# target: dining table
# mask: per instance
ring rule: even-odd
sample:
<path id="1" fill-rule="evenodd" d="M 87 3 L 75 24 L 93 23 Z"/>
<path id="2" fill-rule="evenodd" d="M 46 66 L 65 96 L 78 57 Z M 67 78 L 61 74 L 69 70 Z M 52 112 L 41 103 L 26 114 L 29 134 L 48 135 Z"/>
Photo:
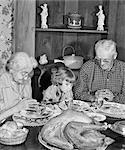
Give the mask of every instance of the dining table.
<path id="1" fill-rule="evenodd" d="M 39 133 L 41 130 L 43 126 L 26 126 L 27 129 L 29 129 L 29 132 L 27 137 L 24 143 L 17 145 L 8 145 L 0 144 L 0 150 L 50 150 L 48 149 L 39 142 L 38 137 Z M 125 138 L 124 136 L 117 133 L 108 128 L 107 130 L 103 131 L 100 132 L 106 135 L 106 136 L 111 138 L 114 139 L 114 142 L 107 147 L 106 150 L 125 150 Z M 115 118 L 107 117 L 105 121 L 103 122 L 107 122 L 109 124 L 113 124 L 117 121 L 123 120 L 125 119 L 121 119 Z M 54 149 L 49 149 L 52 150 Z"/>

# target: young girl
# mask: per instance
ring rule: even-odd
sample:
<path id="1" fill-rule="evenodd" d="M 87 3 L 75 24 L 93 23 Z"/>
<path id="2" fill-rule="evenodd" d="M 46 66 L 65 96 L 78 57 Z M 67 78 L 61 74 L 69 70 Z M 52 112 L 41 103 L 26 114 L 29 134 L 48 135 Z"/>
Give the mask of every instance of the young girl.
<path id="1" fill-rule="evenodd" d="M 62 109 L 66 110 L 65 109 L 69 108 L 71 103 L 73 99 L 73 95 L 72 91 L 73 83 L 75 80 L 75 76 L 73 72 L 67 67 L 60 67 L 57 69 L 58 68 L 53 68 L 52 71 L 51 82 L 52 80 L 52 85 L 47 88 L 43 93 L 43 101 L 46 103 L 59 103 L 59 105 Z"/>

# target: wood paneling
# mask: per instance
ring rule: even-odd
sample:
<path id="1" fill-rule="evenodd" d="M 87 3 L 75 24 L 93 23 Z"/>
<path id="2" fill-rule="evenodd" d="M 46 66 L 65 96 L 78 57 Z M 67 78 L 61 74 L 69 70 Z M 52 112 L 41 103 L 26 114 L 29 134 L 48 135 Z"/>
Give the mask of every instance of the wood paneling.
<path id="1" fill-rule="evenodd" d="M 43 54 L 47 54 L 48 58 L 51 59 L 55 59 L 53 58 L 58 57 L 62 54 L 61 53 L 60 45 L 62 45 L 61 41 L 62 42 L 63 41 L 62 38 L 62 36 L 63 38 L 62 33 L 58 32 L 45 32 L 47 33 L 41 32 L 37 32 L 36 37 L 36 57 L 41 55 Z"/>
<path id="2" fill-rule="evenodd" d="M 83 25 L 86 27 L 94 27 L 94 29 L 98 28 L 96 27 L 97 25 L 97 21 L 96 23 L 97 19 L 96 14 L 98 10 L 97 11 L 97 6 L 100 4 L 102 4 L 102 1 L 96 0 L 93 1 L 91 0 L 90 1 L 84 0 L 84 2 L 81 0 L 79 0 L 79 13 L 82 15 L 83 19 Z M 94 45 L 97 40 L 101 39 L 101 34 L 78 34 L 77 47 L 76 45 L 77 51 L 77 53 L 81 55 L 87 59 L 92 58 L 94 55 L 93 49 Z"/>
<path id="3" fill-rule="evenodd" d="M 17 1 L 16 2 L 16 10 L 15 27 L 15 49 L 16 53 L 18 51 L 24 51 L 28 53 L 29 55 L 34 56 L 35 54 L 35 16 L 36 18 L 35 11 L 36 13 L 35 8 L 36 1 L 34 0 L 19 0 Z"/>
<path id="4" fill-rule="evenodd" d="M 118 1 L 117 10 L 116 22 L 115 29 L 115 39 L 117 44 L 118 52 L 118 57 L 120 60 L 124 60 L 125 62 L 125 2 L 124 0 L 120 0 Z"/>
<path id="5" fill-rule="evenodd" d="M 54 59 L 55 57 L 59 57 L 61 54 L 61 49 L 63 40 L 61 39 L 63 38 L 62 33 L 58 32 L 36 32 L 36 44 L 35 49 L 36 53 L 36 57 L 41 55 L 45 53 L 46 53 L 49 59 Z M 39 27 L 40 27 L 40 13 L 42 10 L 40 9 L 40 5 L 47 3 L 48 5 L 48 9 L 49 15 L 47 19 L 48 21 L 47 23 L 49 27 L 55 26 L 59 26 L 63 24 L 64 7 L 65 1 L 63 0 L 59 1 L 55 0 L 45 0 L 47 1 L 41 0 L 37 0 L 36 3 L 36 10 L 37 14 L 36 21 L 36 26 Z"/>
<path id="6" fill-rule="evenodd" d="M 65 16 L 68 16 L 68 14 L 73 13 L 78 13 L 78 0 L 76 0 L 71 2 L 71 0 L 65 0 L 65 8 L 64 12 Z M 77 33 L 65 33 L 64 31 L 63 36 L 63 41 L 62 50 L 64 46 L 65 47 L 67 45 L 72 45 L 73 42 L 77 41 Z"/>
<path id="7" fill-rule="evenodd" d="M 108 39 L 116 40 L 115 39 L 115 33 L 117 18 L 116 20 L 117 16 L 117 11 L 118 7 L 117 9 L 118 3 L 118 1 L 116 0 L 115 1 L 109 0 L 109 10 L 108 21 L 109 19 L 108 24 L 108 28 L 109 32 Z"/>
<path id="8" fill-rule="evenodd" d="M 108 28 L 109 32 L 108 39 L 112 39 L 113 40 L 117 43 L 118 59 L 121 60 L 125 61 L 125 16 L 124 18 L 125 14 L 125 1 L 123 0 L 113 0 L 115 1 L 109 0 L 109 9 Z"/>

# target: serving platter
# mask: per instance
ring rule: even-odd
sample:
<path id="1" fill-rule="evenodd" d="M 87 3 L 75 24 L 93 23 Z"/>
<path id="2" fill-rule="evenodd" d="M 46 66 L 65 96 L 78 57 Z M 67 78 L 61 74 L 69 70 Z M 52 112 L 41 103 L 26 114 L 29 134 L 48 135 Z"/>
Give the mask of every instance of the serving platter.
<path id="1" fill-rule="evenodd" d="M 106 118 L 106 116 L 102 114 L 98 113 L 89 112 L 85 113 L 91 118 L 95 120 L 101 122 L 99 121 L 104 121 Z"/>
<path id="2" fill-rule="evenodd" d="M 79 100 L 73 100 L 71 108 L 74 110 L 79 111 L 84 111 L 82 112 L 86 111 L 90 111 L 91 113 L 91 109 L 89 103 Z"/>
<path id="3" fill-rule="evenodd" d="M 45 142 L 41 135 L 41 131 L 38 136 L 38 139 L 39 141 L 42 145 L 50 150 L 63 150 L 61 149 L 49 144 L 50 143 Z M 79 150 L 75 148 L 73 149 L 71 150 Z"/>
<path id="4" fill-rule="evenodd" d="M 116 122 L 112 125 L 111 125 L 110 129 L 115 132 L 125 137 L 125 121 L 118 121 Z"/>
<path id="5" fill-rule="evenodd" d="M 47 121 L 51 119 L 51 118 L 60 114 L 61 112 L 61 110 L 57 107 L 59 106 L 55 105 L 50 107 L 48 106 L 47 105 L 43 112 L 39 113 L 40 112 L 36 113 L 38 112 L 33 112 L 31 111 L 30 113 L 30 110 L 26 111 L 22 111 L 14 114 L 12 117 L 12 118 L 14 121 L 23 123 L 24 126 L 41 126 L 47 123 Z"/>
<path id="6" fill-rule="evenodd" d="M 113 102 L 106 102 L 99 108 L 98 108 L 96 112 L 98 112 L 110 117 L 115 118 L 125 119 L 125 104 L 121 104 Z"/>
<path id="7" fill-rule="evenodd" d="M 39 142 L 45 147 L 49 149 L 50 150 L 62 150 L 58 148 L 51 145 L 44 141 L 40 133 L 38 136 L 38 138 Z"/>
<path id="8" fill-rule="evenodd" d="M 42 137 L 41 132 L 40 132 L 38 136 L 38 139 L 39 141 L 42 145 L 50 150 L 63 150 L 61 149 L 56 147 L 52 145 L 51 145 L 45 141 L 44 141 Z M 104 141 L 104 144 L 103 142 L 101 147 L 98 147 L 94 150 L 105 150 L 108 146 L 109 145 L 113 143 L 114 141 L 112 138 L 108 137 L 106 137 Z M 75 149 L 71 149 L 74 150 L 79 150 L 77 148 L 73 148 Z"/>
<path id="9" fill-rule="evenodd" d="M 13 115 L 12 118 L 14 121 L 23 123 L 24 126 L 41 126 L 45 124 L 49 119 L 49 117 L 47 118 L 48 117 L 44 118 L 46 117 L 40 118 L 28 118 L 24 116 L 20 115 L 20 113 L 17 113 Z"/>

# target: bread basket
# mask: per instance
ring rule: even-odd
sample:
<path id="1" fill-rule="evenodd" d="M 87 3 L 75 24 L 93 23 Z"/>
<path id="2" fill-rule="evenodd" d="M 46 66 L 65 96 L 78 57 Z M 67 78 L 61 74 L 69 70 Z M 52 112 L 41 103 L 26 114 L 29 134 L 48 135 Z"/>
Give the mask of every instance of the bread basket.
<path id="1" fill-rule="evenodd" d="M 10 138 L 4 137 L 0 137 L 0 143 L 6 145 L 17 145 L 22 143 L 26 140 L 29 130 L 25 128 L 25 132 L 19 136 L 14 136 Z"/>
<path id="2" fill-rule="evenodd" d="M 78 69 L 82 66 L 83 62 L 83 57 L 81 56 L 77 56 L 75 55 L 75 51 L 73 47 L 69 45 L 67 46 L 65 46 L 62 51 L 62 56 L 64 60 L 64 64 L 71 69 Z M 73 52 L 72 55 L 69 55 L 65 56 L 65 51 L 68 49 L 66 48 L 71 48 Z"/>

